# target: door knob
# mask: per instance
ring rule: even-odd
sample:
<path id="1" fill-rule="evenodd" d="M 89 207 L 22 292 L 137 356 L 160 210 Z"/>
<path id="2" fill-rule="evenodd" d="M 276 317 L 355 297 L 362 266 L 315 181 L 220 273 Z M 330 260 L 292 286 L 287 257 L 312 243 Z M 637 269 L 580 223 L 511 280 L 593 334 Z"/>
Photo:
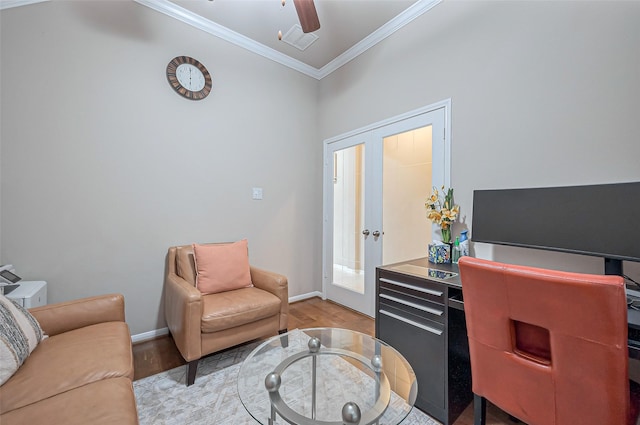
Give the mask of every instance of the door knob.
<path id="1" fill-rule="evenodd" d="M 366 229 L 362 231 L 362 234 L 366 236 L 368 236 L 370 233 L 371 232 L 367 229 Z"/>
<path id="2" fill-rule="evenodd" d="M 373 232 L 373 236 L 375 237 L 379 237 L 381 233 L 379 233 L 381 232 L 377 230 Z"/>

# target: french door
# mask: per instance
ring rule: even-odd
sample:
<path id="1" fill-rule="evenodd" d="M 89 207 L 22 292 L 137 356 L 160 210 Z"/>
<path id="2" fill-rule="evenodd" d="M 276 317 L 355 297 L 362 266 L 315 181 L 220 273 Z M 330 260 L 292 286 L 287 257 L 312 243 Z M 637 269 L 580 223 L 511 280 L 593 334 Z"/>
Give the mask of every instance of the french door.
<path id="1" fill-rule="evenodd" d="M 449 152 L 447 119 L 450 102 L 431 106 L 325 141 L 324 149 L 323 266 L 323 297 L 373 317 L 375 302 L 375 268 L 380 265 L 426 256 L 427 242 L 433 238 L 432 226 L 425 216 L 424 201 L 433 186 L 449 185 Z"/>

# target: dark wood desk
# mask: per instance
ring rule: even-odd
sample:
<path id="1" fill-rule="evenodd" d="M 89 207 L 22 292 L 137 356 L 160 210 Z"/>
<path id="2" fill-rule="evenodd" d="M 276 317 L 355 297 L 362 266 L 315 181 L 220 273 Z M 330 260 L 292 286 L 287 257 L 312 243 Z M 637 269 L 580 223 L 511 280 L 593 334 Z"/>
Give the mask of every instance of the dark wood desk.
<path id="1" fill-rule="evenodd" d="M 396 348 L 411 363 L 418 379 L 418 398 L 414 405 L 447 425 L 452 424 L 472 400 L 471 375 L 462 288 L 457 265 L 436 265 L 423 258 L 415 260 L 378 267 L 376 271 L 376 301 L 375 336 Z M 629 358 L 640 359 L 640 311 L 628 309 Z"/>

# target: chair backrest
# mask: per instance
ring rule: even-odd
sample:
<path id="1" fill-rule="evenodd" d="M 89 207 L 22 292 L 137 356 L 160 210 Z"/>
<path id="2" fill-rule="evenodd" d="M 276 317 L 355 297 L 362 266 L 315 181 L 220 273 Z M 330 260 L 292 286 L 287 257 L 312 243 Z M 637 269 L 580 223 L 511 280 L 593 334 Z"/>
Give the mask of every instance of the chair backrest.
<path id="1" fill-rule="evenodd" d="M 544 424 L 599 424 L 626 424 L 629 407 L 629 392 L 626 301 L 623 277 L 580 274 L 504 264 L 464 256 L 459 262 L 471 360 L 473 392 L 487 399 L 508 413 L 531 425 Z"/>

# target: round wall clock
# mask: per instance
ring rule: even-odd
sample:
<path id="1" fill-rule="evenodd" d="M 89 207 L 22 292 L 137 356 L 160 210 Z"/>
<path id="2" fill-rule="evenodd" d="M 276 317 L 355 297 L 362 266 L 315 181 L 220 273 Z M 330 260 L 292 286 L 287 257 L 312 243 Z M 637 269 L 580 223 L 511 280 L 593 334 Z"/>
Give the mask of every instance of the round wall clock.
<path id="1" fill-rule="evenodd" d="M 188 99 L 195 100 L 200 100 L 205 98 L 210 93 L 212 86 L 212 81 L 211 76 L 205 66 L 198 61 L 188 56 L 178 56 L 171 60 L 167 66 L 166 71 L 167 78 L 170 84 L 177 93 Z"/>

